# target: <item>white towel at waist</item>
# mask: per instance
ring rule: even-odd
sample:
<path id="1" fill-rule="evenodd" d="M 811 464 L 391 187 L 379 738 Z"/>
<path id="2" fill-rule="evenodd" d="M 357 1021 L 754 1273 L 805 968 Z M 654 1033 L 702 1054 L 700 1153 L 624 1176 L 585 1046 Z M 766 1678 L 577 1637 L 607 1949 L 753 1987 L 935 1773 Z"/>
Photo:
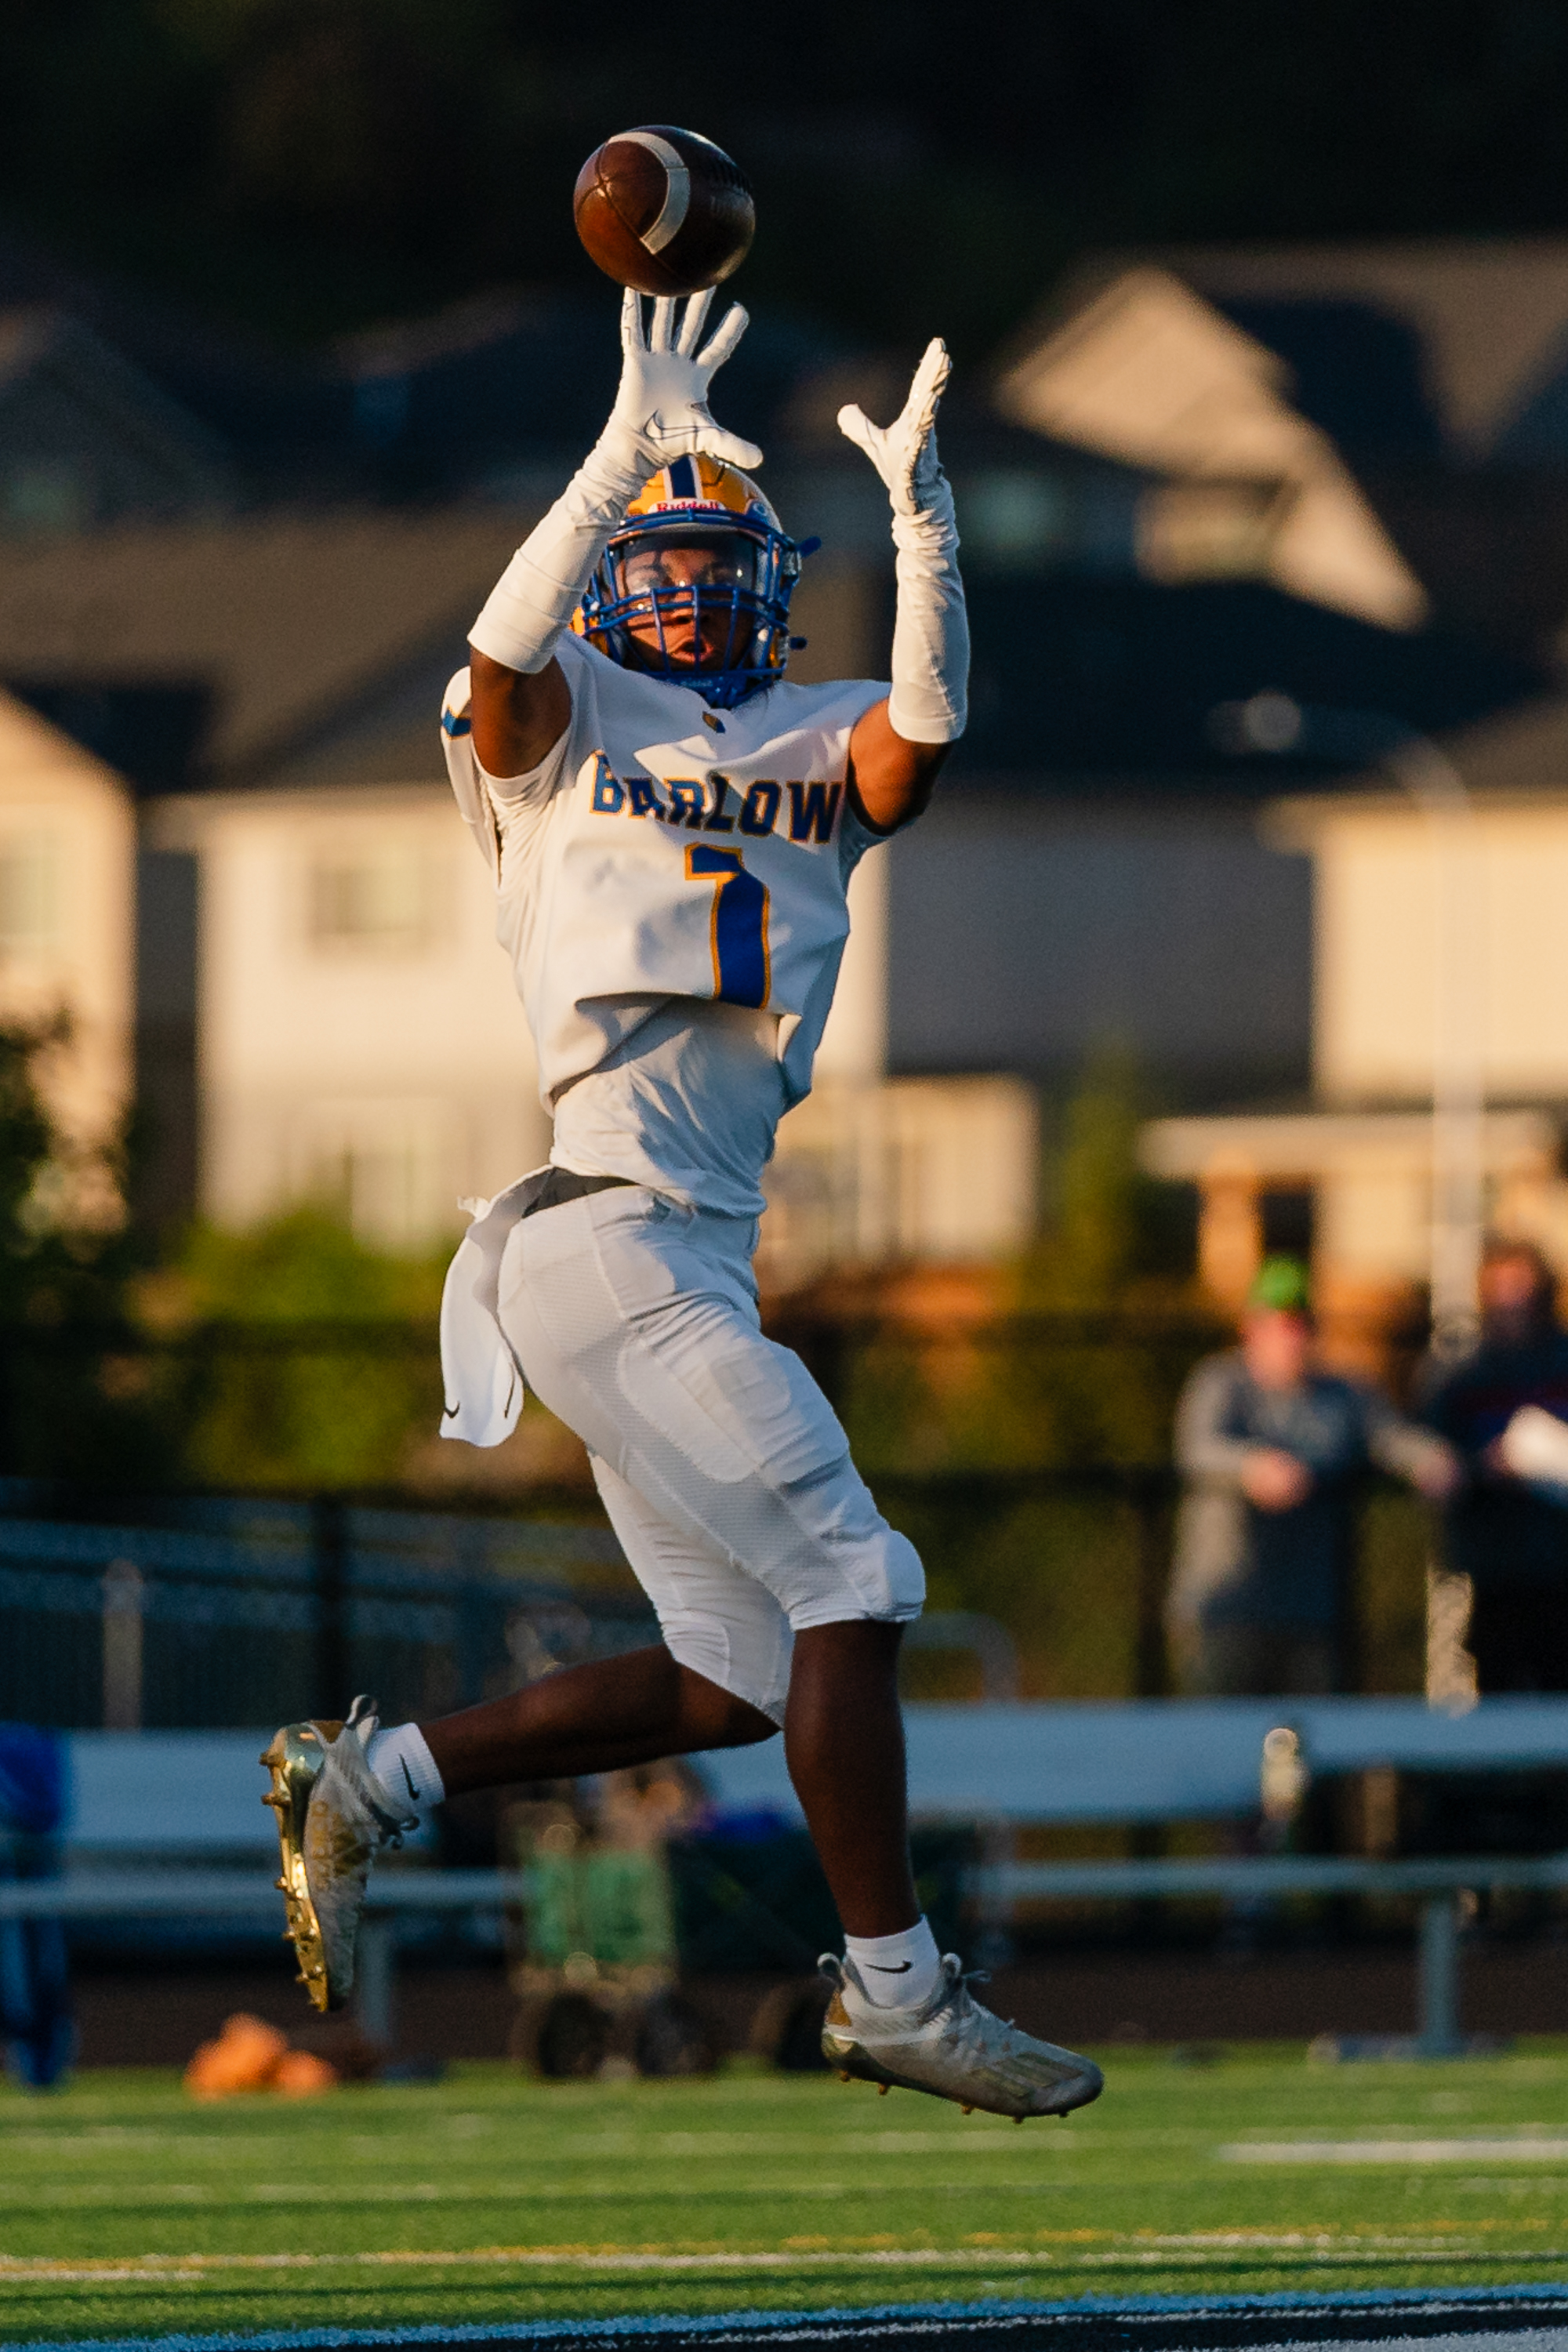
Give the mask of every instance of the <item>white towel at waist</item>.
<path id="1" fill-rule="evenodd" d="M 524 1378 L 499 1322 L 499 1275 L 508 1237 L 531 1204 L 551 1171 L 546 1165 L 520 1178 L 489 1201 L 468 1202 L 473 1219 L 447 1272 L 440 1311 L 440 1344 L 445 1396 L 440 1436 L 487 1447 L 500 1444 L 515 1428 L 525 1396 Z"/>

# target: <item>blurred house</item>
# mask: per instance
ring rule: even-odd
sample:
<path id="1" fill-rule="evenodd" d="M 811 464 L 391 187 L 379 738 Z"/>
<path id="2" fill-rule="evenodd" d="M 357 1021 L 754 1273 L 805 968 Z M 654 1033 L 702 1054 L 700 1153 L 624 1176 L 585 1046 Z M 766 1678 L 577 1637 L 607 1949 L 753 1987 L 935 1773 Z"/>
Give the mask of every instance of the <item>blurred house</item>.
<path id="1" fill-rule="evenodd" d="M 931 818 L 894 853 L 894 1066 L 1015 1066 L 1055 1078 L 1100 1037 L 1125 1041 L 1170 1097 L 1191 1105 L 1310 1096 L 1314 1079 L 1313 862 L 1258 820 L 1281 782 L 1278 765 L 1229 756 L 1215 733 L 1217 707 L 1271 686 L 1303 703 L 1380 711 L 1436 733 L 1500 722 L 1552 688 L 1568 620 L 1568 240 L 1166 251 L 1090 257 L 1003 355 L 994 396 L 1013 439 L 987 443 L 960 405 L 943 442 L 959 489 L 975 639 L 973 720 Z M 1352 767 L 1321 759 L 1291 770 L 1301 793 L 1350 783 Z"/>
<path id="2" fill-rule="evenodd" d="M 1098 1045 L 1127 1045 L 1168 1098 L 1195 1106 L 1307 1089 L 1311 1055 L 1312 883 L 1310 863 L 1259 833 L 1259 818 L 1282 784 L 1278 762 L 1230 756 L 1215 722 L 1223 706 L 1271 688 L 1310 704 L 1342 701 L 1397 713 L 1413 726 L 1445 729 L 1512 709 L 1539 684 L 1529 667 L 1434 633 L 1393 631 L 1247 581 L 1169 587 L 1134 578 L 1028 577 L 1000 572 L 965 551 L 975 649 L 971 724 L 925 820 L 891 849 L 890 1063 L 897 1070 L 1015 1069 L 1060 1084 Z M 1302 790 L 1331 784 L 1343 771 L 1298 761 L 1291 772 Z"/>
<path id="3" fill-rule="evenodd" d="M 69 1030 L 41 1068 L 51 1108 L 68 1137 L 89 1146 L 113 1139 L 129 1102 L 135 999 L 133 919 L 136 822 L 132 795 L 120 777 L 10 698 L 0 694 L 0 1020 L 35 1028 L 64 1016 Z"/>
<path id="4" fill-rule="evenodd" d="M 156 853 L 189 856 L 195 863 L 195 1085 L 199 1204 L 220 1224 L 243 1228 L 291 1201 L 310 1197 L 340 1206 L 360 1233 L 393 1246 L 421 1247 L 459 1223 L 458 1198 L 490 1192 L 547 1155 L 549 1121 L 539 1107 L 532 1051 L 504 961 L 493 946 L 493 893 L 441 786 L 377 784 L 224 793 L 152 803 L 147 835 Z"/>
<path id="5" fill-rule="evenodd" d="M 213 1067 L 212 1015 L 224 998 L 227 926 L 215 932 L 201 863 L 209 853 L 226 889 L 233 877 L 218 828 L 224 807 L 277 784 L 416 786 L 434 799 L 439 756 L 431 720 L 467 616 L 517 537 L 516 518 L 484 509 L 453 517 L 368 510 L 320 518 L 273 512 L 200 525 L 132 528 L 16 545 L 0 573 L 0 671 L 17 693 L 128 778 L 142 802 L 142 845 L 135 893 L 137 1089 L 150 1129 L 141 1206 L 157 1223 L 175 1223 L 197 1205 L 228 1216 L 242 1194 L 249 1214 L 317 1181 L 310 1135 L 343 1115 L 326 1049 L 308 1076 L 297 1123 L 262 1147 L 249 1095 L 277 1076 Z M 258 825 L 247 835 L 258 862 L 243 892 L 291 908 Z M 353 1176 L 355 1142 L 345 1129 L 337 1141 L 340 1179 L 417 1194 L 418 1177 Z M 445 1219 L 455 1217 L 456 1191 L 481 1189 L 456 1146 Z M 240 1155 L 211 1128 L 218 1101 L 250 1139 Z M 194 786 L 203 791 L 204 830 L 179 811 Z M 381 1214 L 378 1231 L 413 1231 L 407 1208 Z M 390 1149 L 385 1109 L 373 1113 L 383 1155 Z M 353 756 L 333 765 L 340 735 L 353 739 Z M 279 975 L 265 966 L 254 975 L 259 988 L 275 987 Z M 422 757 L 412 752 L 416 712 L 426 737 Z M 318 1097 L 340 1109 L 310 1110 Z"/>
<path id="6" fill-rule="evenodd" d="M 1068 298 L 1068 316 L 1003 373 L 997 396 L 1005 413 L 1037 431 L 1143 470 L 1152 477 L 1138 509 L 1139 565 L 1146 577 L 1168 582 L 1240 577 L 1266 579 L 1293 594 L 1394 629 L 1416 628 L 1428 616 L 1426 592 L 1386 533 L 1331 437 L 1293 405 L 1287 363 L 1266 343 L 1242 331 L 1172 269 L 1137 265 L 1108 271 L 1104 287 Z"/>
<path id="7" fill-rule="evenodd" d="M 1008 415 L 1047 436 L 1143 468 L 1132 528 L 1142 577 L 1212 596 L 1272 583 L 1303 605 L 1377 626 L 1369 662 L 1345 635 L 1289 694 L 1303 704 L 1389 715 L 1441 738 L 1472 790 L 1481 965 L 1478 1003 L 1489 1103 L 1485 1149 L 1491 1215 L 1562 1250 L 1568 1237 L 1557 1167 L 1568 1021 L 1548 894 L 1560 855 L 1567 745 L 1555 687 L 1568 646 L 1568 240 L 1547 238 L 1189 249 L 1098 257 L 1069 281 L 1007 356 L 997 394 Z M 1326 1297 L 1365 1323 L 1384 1322 L 1425 1279 L 1429 1244 L 1433 942 L 1431 829 L 1381 778 L 1300 761 L 1285 764 L 1295 800 L 1269 813 L 1268 769 L 1242 761 L 1237 782 L 1256 793 L 1257 858 L 1293 853 L 1302 860 L 1298 919 L 1311 907 L 1310 970 L 1295 967 L 1300 1007 L 1310 1006 L 1310 1055 L 1293 1084 L 1265 1084 L 1238 1059 L 1226 1093 L 1260 1109 L 1159 1122 L 1147 1137 L 1150 1166 L 1202 1185 L 1202 1259 L 1212 1287 L 1234 1300 L 1265 1245 L 1312 1246 Z M 1272 997 L 1276 968 L 1240 928 L 1228 984 L 1252 1003 Z"/>
<path id="8" fill-rule="evenodd" d="M 1436 625 L 1556 667 L 1568 624 L 1568 238 L 1502 236 L 1187 250 L 1168 255 L 1169 266 L 1204 299 L 1283 362 L 1295 404 L 1342 452 L 1384 530 L 1421 584 Z"/>
<path id="9" fill-rule="evenodd" d="M 1163 1120 L 1146 1131 L 1146 1162 L 1156 1173 L 1197 1182 L 1202 1191 L 1201 1253 L 1209 1286 L 1234 1303 L 1243 1293 L 1272 1229 L 1310 1240 L 1329 1311 L 1377 1326 L 1424 1285 L 1430 1255 L 1433 1137 L 1429 1108 L 1437 1042 L 1439 854 L 1458 856 L 1467 906 L 1459 1018 L 1469 1024 L 1488 1105 L 1482 1139 L 1489 1220 L 1503 1230 L 1537 1239 L 1558 1263 L 1568 1266 L 1568 1183 L 1563 1173 L 1563 1119 L 1568 1113 L 1568 937 L 1561 913 L 1568 893 L 1568 699 L 1554 696 L 1445 739 L 1468 789 L 1472 813 L 1462 848 L 1441 853 L 1432 818 L 1375 771 L 1352 781 L 1351 790 L 1281 801 L 1268 814 L 1271 837 L 1310 856 L 1315 875 L 1313 1108 Z"/>
<path id="10" fill-rule="evenodd" d="M 1148 470 L 1136 528 L 1150 577 L 1271 579 L 1307 597 L 1407 627 L 1429 622 L 1532 660 L 1556 660 L 1568 605 L 1568 238 L 1477 237 L 1193 248 L 1092 257 L 1018 339 L 1000 378 L 998 396 L 1006 413 L 1073 446 L 1110 452 Z"/>

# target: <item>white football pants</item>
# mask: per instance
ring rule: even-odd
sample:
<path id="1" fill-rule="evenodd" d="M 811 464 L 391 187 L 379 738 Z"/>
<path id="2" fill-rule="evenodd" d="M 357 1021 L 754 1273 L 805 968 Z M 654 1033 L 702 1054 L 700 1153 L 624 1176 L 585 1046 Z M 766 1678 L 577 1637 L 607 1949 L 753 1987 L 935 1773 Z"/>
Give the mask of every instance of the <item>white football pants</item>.
<path id="1" fill-rule="evenodd" d="M 531 1391 L 588 1444 L 599 1491 L 628 1560 L 657 1612 L 664 1641 L 678 1660 L 782 1724 L 795 1630 L 848 1620 L 909 1621 L 921 1613 L 925 1579 L 915 1549 L 883 1519 L 850 1459 L 844 1429 L 796 1356 L 762 1336 L 750 1258 L 757 1235 L 754 1222 L 682 1209 L 643 1187 L 616 1187 L 523 1218 L 509 1235 L 500 1271 L 499 1319 Z"/>

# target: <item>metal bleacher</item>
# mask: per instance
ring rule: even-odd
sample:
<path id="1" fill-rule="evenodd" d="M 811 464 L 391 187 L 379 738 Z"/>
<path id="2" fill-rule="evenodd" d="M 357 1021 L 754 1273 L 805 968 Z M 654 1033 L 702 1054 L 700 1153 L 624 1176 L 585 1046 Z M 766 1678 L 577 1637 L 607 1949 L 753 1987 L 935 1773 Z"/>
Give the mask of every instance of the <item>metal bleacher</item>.
<path id="1" fill-rule="evenodd" d="M 1375 1769 L 1468 1775 L 1568 1767 L 1568 1699 L 1498 1698 L 1452 1717 L 1414 1698 L 910 1705 L 907 1710 L 911 1811 L 918 1822 L 975 1822 L 983 1828 L 1240 1821 L 1258 1814 L 1266 1738 L 1287 1729 L 1306 1773 L 1323 1778 Z M 258 1758 L 268 1733 L 257 1731 L 77 1732 L 68 1736 L 72 1798 L 60 1877 L 0 1883 L 0 1916 L 159 1920 L 222 1919 L 247 1931 L 280 1925 L 280 1906 L 271 1885 L 277 1849 Z M 1022 1900 L 1126 1900 L 1201 1895 L 1242 1901 L 1298 1894 L 1412 1895 L 1422 1901 L 1419 2026 L 1413 2046 L 1432 2055 L 1458 2049 L 1459 1896 L 1466 1889 L 1568 1887 L 1568 1856 L 1372 1859 L 1289 1854 L 1046 1862 L 997 1859 L 994 1843 L 968 1885 L 990 1916 Z M 359 2006 L 367 2031 L 389 2035 L 398 1916 L 497 1913 L 526 1900 L 526 1882 L 513 1872 L 426 1868 L 417 1854 L 374 1875 Z M 719 1822 L 771 1815 L 784 1826 L 801 1819 L 777 1741 L 697 1759 Z"/>

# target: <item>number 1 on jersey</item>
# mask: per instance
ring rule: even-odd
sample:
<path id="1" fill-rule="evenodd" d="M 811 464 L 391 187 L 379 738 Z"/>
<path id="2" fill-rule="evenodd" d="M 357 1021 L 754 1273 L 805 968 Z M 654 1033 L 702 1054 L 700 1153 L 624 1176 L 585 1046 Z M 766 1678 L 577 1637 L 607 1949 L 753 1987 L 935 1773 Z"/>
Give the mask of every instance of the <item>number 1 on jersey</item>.
<path id="1" fill-rule="evenodd" d="M 766 1007 L 771 987 L 768 935 L 769 890 L 745 868 L 740 852 L 704 845 L 689 845 L 685 854 L 688 878 L 713 878 L 715 886 L 710 933 L 717 1000 L 755 1009 Z"/>

